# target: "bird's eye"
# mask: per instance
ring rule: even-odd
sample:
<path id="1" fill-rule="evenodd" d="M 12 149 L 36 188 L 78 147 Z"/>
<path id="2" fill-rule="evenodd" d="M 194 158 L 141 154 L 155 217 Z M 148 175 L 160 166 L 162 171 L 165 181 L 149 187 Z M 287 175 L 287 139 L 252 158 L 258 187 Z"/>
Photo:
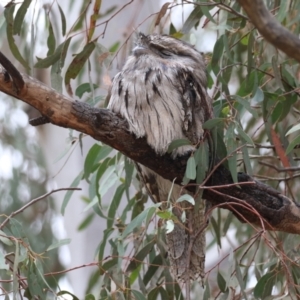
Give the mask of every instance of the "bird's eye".
<path id="1" fill-rule="evenodd" d="M 165 56 L 169 56 L 167 57 L 172 56 L 172 53 L 170 51 L 166 50 L 161 50 L 160 52 Z"/>
<path id="2" fill-rule="evenodd" d="M 161 46 L 157 44 L 152 44 L 152 46 L 151 44 L 152 48 L 156 53 L 165 57 L 169 57 L 172 56 L 172 52 L 168 50 L 164 47 Z"/>

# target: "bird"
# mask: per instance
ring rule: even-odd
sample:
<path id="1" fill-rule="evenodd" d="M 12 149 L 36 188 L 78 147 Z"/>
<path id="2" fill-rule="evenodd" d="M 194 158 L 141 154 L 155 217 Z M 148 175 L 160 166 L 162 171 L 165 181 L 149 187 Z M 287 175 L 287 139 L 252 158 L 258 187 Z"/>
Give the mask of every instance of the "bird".
<path id="1" fill-rule="evenodd" d="M 113 77 L 108 108 L 128 121 L 128 130 L 138 138 L 146 138 L 148 144 L 159 156 L 167 153 L 170 143 L 177 139 L 188 139 L 191 144 L 181 146 L 173 150 L 171 155 L 173 159 L 194 152 L 203 138 L 204 133 L 203 124 L 213 116 L 212 102 L 207 93 L 207 78 L 205 61 L 202 54 L 188 43 L 168 35 L 153 34 L 145 35 L 139 31 L 132 53 L 127 59 L 121 71 Z M 174 224 L 174 229 L 166 235 L 167 250 L 172 272 L 176 279 L 185 282 L 192 280 L 203 280 L 205 273 L 205 230 L 206 224 L 205 211 L 205 201 L 200 201 L 196 209 L 186 201 L 180 203 L 176 202 L 182 193 L 191 194 L 179 184 L 174 184 L 142 164 L 136 163 L 138 174 L 150 198 L 156 203 L 161 202 L 164 209 L 171 205 L 171 209 L 177 220 Z"/>

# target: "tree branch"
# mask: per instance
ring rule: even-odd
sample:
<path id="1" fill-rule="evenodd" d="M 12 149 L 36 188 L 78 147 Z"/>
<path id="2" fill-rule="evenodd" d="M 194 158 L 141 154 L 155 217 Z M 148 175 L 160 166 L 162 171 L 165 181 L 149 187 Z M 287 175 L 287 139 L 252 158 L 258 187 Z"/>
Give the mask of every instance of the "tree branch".
<path id="1" fill-rule="evenodd" d="M 255 27 L 256 27 L 262 36 L 269 42 L 288 55 L 288 56 L 293 58 L 300 62 L 300 42 L 299 38 L 284 27 L 277 21 L 273 15 L 269 12 L 265 6 L 263 1 L 259 0 L 238 0 L 238 1 L 245 11 Z"/>
<path id="2" fill-rule="evenodd" d="M 23 101 L 33 106 L 54 125 L 73 129 L 85 133 L 102 142 L 118 150 L 131 159 L 148 167 L 169 180 L 176 178 L 176 182 L 180 184 L 184 175 L 188 156 L 173 160 L 169 154 L 162 156 L 157 155 L 148 145 L 145 138 L 138 139 L 127 131 L 127 122 L 119 116 L 109 110 L 95 108 L 81 102 L 73 101 L 38 81 L 26 75 L 18 73 L 23 78 L 20 82 L 19 76 L 15 77 L 15 71 L 9 72 L 14 68 L 10 62 L 6 69 L 0 67 L 0 91 Z M 240 173 L 238 177 L 240 182 L 255 182 L 250 184 L 220 188 L 214 190 L 213 186 L 233 184 L 230 173 L 222 164 L 216 170 L 206 185 L 211 186 L 211 190 L 204 188 L 203 197 L 208 200 L 214 205 L 222 205 L 222 207 L 230 210 L 243 222 L 247 221 L 260 226 L 263 218 L 265 229 L 278 230 L 293 233 L 300 233 L 300 209 L 299 205 L 273 189 L 254 180 L 246 174 Z M 186 188 L 194 191 L 195 187 L 191 185 Z M 259 217 L 254 210 L 259 211 Z M 19 84 L 23 79 L 24 84 Z M 0 63 L 3 63 L 0 55 Z"/>

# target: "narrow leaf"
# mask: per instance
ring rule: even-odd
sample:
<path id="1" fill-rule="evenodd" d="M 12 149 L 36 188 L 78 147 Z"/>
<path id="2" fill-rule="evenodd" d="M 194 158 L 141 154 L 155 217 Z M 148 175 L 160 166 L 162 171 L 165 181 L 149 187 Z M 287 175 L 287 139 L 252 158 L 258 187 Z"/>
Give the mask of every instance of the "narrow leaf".
<path id="1" fill-rule="evenodd" d="M 178 202 L 176 203 L 186 201 L 192 204 L 193 205 L 195 205 L 195 201 L 193 197 L 192 196 L 188 194 L 183 194 L 185 195 L 180 196 L 176 202 Z"/>
<path id="2" fill-rule="evenodd" d="M 162 204 L 158 203 L 153 206 L 146 209 L 132 220 L 126 227 L 122 235 L 122 239 L 124 239 L 131 233 L 132 233 L 135 228 L 140 227 L 145 219 L 148 219 L 153 216 L 156 210 L 156 208 L 160 206 Z"/>
<path id="3" fill-rule="evenodd" d="M 196 5 L 194 9 L 189 16 L 185 22 L 181 30 L 182 33 L 185 34 L 189 33 L 189 32 L 200 20 L 203 15 L 203 13 L 200 5 Z"/>
<path id="4" fill-rule="evenodd" d="M 298 136 L 290 142 L 286 150 L 286 155 L 288 155 L 299 143 L 300 145 L 300 135 Z"/>
<path id="5" fill-rule="evenodd" d="M 294 126 L 290 129 L 288 131 L 285 136 L 291 135 L 290 134 L 295 132 L 299 130 L 300 130 L 300 124 L 298 124 Z"/>
<path id="6" fill-rule="evenodd" d="M 90 93 L 92 90 L 92 88 L 94 89 L 98 88 L 98 85 L 94 84 L 93 83 L 91 87 L 91 84 L 89 83 L 84 83 L 80 85 L 76 88 L 75 95 L 79 97 L 80 98 L 82 98 L 83 94 L 86 93 Z"/>
<path id="7" fill-rule="evenodd" d="M 280 72 L 279 70 L 277 57 L 275 54 L 272 58 L 272 65 L 273 69 L 276 82 L 277 86 L 283 91 L 284 91 L 284 89 L 281 78 Z"/>
<path id="8" fill-rule="evenodd" d="M 224 278 L 221 274 L 222 273 L 218 272 L 217 277 L 217 279 L 218 285 L 220 289 L 223 293 L 225 293 L 227 289 L 226 284 L 226 282 Z"/>
<path id="9" fill-rule="evenodd" d="M 67 238 L 69 239 L 64 239 L 57 241 L 51 245 L 45 250 L 48 251 L 49 251 L 57 248 L 61 246 L 69 244 L 71 241 L 71 239 Z"/>
<path id="10" fill-rule="evenodd" d="M 54 34 L 53 27 L 50 19 L 48 20 L 49 22 L 49 35 L 47 40 L 47 44 L 48 48 L 47 56 L 51 55 L 55 52 L 56 44 L 56 40 Z"/>
<path id="11" fill-rule="evenodd" d="M 64 198 L 61 208 L 61 214 L 64 215 L 66 207 L 74 191 L 72 190 L 69 191 L 68 190 Z M 71 187 L 77 187 L 83 176 L 83 171 L 78 174 L 78 175 L 71 184 L 70 188 Z"/>
<path id="12" fill-rule="evenodd" d="M 30 70 L 29 66 L 26 60 L 24 60 L 24 59 L 19 51 L 19 47 L 15 44 L 15 41 L 13 36 L 14 26 L 14 20 L 13 16 L 15 7 L 15 4 L 13 4 L 9 6 L 4 10 L 4 15 L 7 23 L 6 34 L 7 40 L 10 48 L 15 58 L 22 64 L 25 69 Z"/>
<path id="13" fill-rule="evenodd" d="M 161 20 L 165 15 L 169 6 L 172 3 L 170 2 L 166 2 L 162 7 L 159 12 L 154 26 L 160 25 L 159 24 Z"/>
<path id="14" fill-rule="evenodd" d="M 187 139 L 178 139 L 174 140 L 169 144 L 167 152 L 170 153 L 175 149 L 179 148 L 179 147 L 187 145 L 191 145 L 191 142 Z"/>
<path id="15" fill-rule="evenodd" d="M 21 30 L 25 15 L 26 15 L 28 8 L 30 5 L 32 1 L 33 0 L 24 0 L 17 12 L 14 21 L 14 35 L 19 35 L 20 37 Z"/>
<path id="16" fill-rule="evenodd" d="M 66 19 L 63 11 L 58 3 L 57 3 L 59 10 L 61 19 L 62 29 L 62 36 L 65 36 L 66 32 Z"/>
<path id="17" fill-rule="evenodd" d="M 220 123 L 226 121 L 226 119 L 222 118 L 213 118 L 215 119 L 211 119 L 207 121 L 203 124 L 203 129 L 207 129 L 208 130 L 212 129 Z"/>
<path id="18" fill-rule="evenodd" d="M 93 42 L 88 42 L 90 43 L 86 44 L 82 51 L 76 55 L 75 56 L 68 68 L 66 72 L 65 79 L 65 84 L 67 87 L 70 83 L 70 79 L 75 79 L 95 48 L 95 43 Z"/>
<path id="19" fill-rule="evenodd" d="M 167 220 L 166 225 L 166 234 L 167 234 L 171 233 L 174 229 L 175 226 L 173 220 Z"/>
<path id="20" fill-rule="evenodd" d="M 37 63 L 36 63 L 34 67 L 37 68 L 47 68 L 53 65 L 58 61 L 61 59 L 60 67 L 64 66 L 63 65 L 64 60 L 66 52 L 67 52 L 71 39 L 71 37 L 59 45 L 53 54 L 43 59 L 39 59 Z"/>
<path id="21" fill-rule="evenodd" d="M 254 297 L 257 298 L 262 298 L 262 297 L 264 294 L 266 286 L 268 282 L 274 275 L 271 273 L 265 273 L 267 274 L 263 275 L 257 283 L 254 289 Z"/>
<path id="22" fill-rule="evenodd" d="M 126 272 L 130 272 L 134 270 L 139 267 L 145 258 L 153 248 L 156 242 L 155 238 L 154 240 L 153 238 L 149 243 L 144 246 L 138 253 L 131 258 L 131 261 L 126 270 Z"/>
<path id="23" fill-rule="evenodd" d="M 188 159 L 187 163 L 185 175 L 185 177 L 192 180 L 196 179 L 196 165 L 194 156 L 192 156 Z"/>

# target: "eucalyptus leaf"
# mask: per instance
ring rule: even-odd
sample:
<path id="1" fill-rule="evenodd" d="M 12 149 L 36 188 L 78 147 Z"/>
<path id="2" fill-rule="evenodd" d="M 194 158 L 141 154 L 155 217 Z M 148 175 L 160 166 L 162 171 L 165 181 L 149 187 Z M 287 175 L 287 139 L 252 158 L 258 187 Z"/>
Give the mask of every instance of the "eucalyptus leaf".
<path id="1" fill-rule="evenodd" d="M 57 241 L 49 246 L 46 251 L 48 251 L 52 250 L 61 246 L 70 244 L 71 240 L 72 239 L 66 238 L 68 239 L 64 239 Z"/>
<path id="2" fill-rule="evenodd" d="M 171 233 L 174 229 L 175 226 L 173 220 L 167 220 L 166 223 L 166 234 Z"/>
<path id="3" fill-rule="evenodd" d="M 185 194 L 181 196 L 177 199 L 176 203 L 177 201 L 177 203 L 181 202 L 186 201 L 193 205 L 195 205 L 195 201 L 193 197 L 192 196 L 188 194 Z"/>

